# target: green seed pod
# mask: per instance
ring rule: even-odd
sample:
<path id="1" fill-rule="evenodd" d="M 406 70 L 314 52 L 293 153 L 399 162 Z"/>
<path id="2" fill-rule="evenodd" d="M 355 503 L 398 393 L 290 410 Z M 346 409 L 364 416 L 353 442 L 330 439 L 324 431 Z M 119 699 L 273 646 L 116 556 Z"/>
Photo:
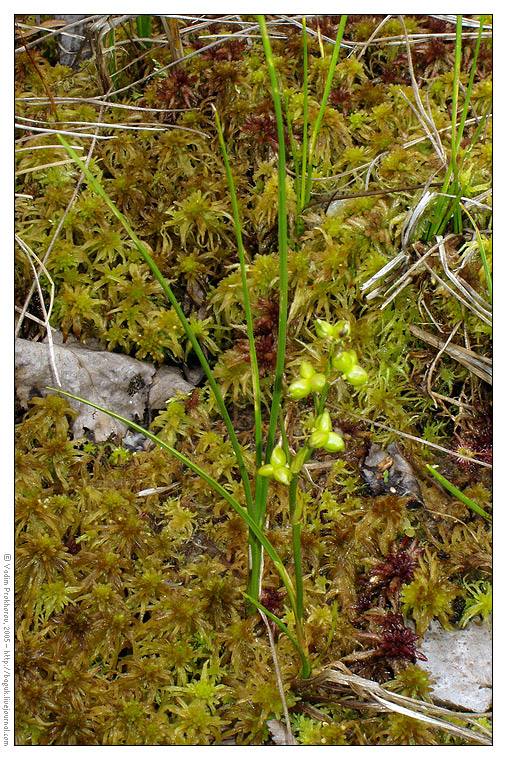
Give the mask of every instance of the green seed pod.
<path id="1" fill-rule="evenodd" d="M 308 379 L 312 377 L 316 373 L 313 367 L 308 361 L 302 360 L 300 367 L 300 372 L 301 378 Z"/>
<path id="2" fill-rule="evenodd" d="M 284 450 L 278 446 L 274 448 L 270 458 L 270 462 L 272 466 L 276 469 L 276 468 L 284 466 L 286 463 L 286 456 Z"/>
<path id="3" fill-rule="evenodd" d="M 332 360 L 332 366 L 336 369 L 343 374 L 345 374 L 352 370 L 355 363 L 354 358 L 351 351 L 343 351 L 335 356 Z"/>
<path id="4" fill-rule="evenodd" d="M 325 450 L 332 453 L 341 451 L 345 448 L 345 444 L 343 439 L 338 434 L 331 431 L 328 434 L 327 442 L 321 447 Z"/>
<path id="5" fill-rule="evenodd" d="M 320 448 L 324 447 L 328 440 L 329 432 L 323 431 L 316 431 L 309 437 L 309 445 L 313 448 Z"/>
<path id="6" fill-rule="evenodd" d="M 319 319 L 315 319 L 315 329 L 316 333 L 319 338 L 334 338 L 334 327 L 329 322 Z"/>
<path id="7" fill-rule="evenodd" d="M 289 386 L 288 390 L 288 394 L 291 398 L 296 399 L 300 399 L 306 397 L 311 391 L 309 380 L 305 379 L 301 377 L 296 380 Z"/>
<path id="8" fill-rule="evenodd" d="M 266 477 L 273 477 L 274 471 L 274 467 L 270 464 L 266 464 L 259 468 L 257 472 L 259 476 Z"/>
<path id="9" fill-rule="evenodd" d="M 280 467 L 275 467 L 273 472 L 273 476 L 275 480 L 285 485 L 289 485 L 292 479 L 292 475 L 288 467 L 284 466 Z"/>
<path id="10" fill-rule="evenodd" d="M 331 419 L 328 411 L 324 410 L 322 414 L 318 416 L 315 422 L 315 430 L 319 432 L 328 432 L 332 429 Z"/>
<path id="11" fill-rule="evenodd" d="M 307 452 L 305 449 L 301 449 L 292 460 L 290 465 L 290 469 L 293 474 L 297 474 L 301 469 L 305 461 L 306 456 Z"/>
<path id="12" fill-rule="evenodd" d="M 314 373 L 308 380 L 311 390 L 318 392 L 322 392 L 326 384 L 326 376 L 320 373 Z"/>
<path id="13" fill-rule="evenodd" d="M 354 365 L 350 371 L 346 374 L 346 378 L 349 383 L 354 386 L 359 386 L 363 385 L 367 382 L 368 378 L 367 372 L 359 365 Z"/>
<path id="14" fill-rule="evenodd" d="M 335 337 L 339 339 L 343 339 L 349 336 L 351 330 L 349 321 L 344 320 L 340 320 L 335 326 Z"/>

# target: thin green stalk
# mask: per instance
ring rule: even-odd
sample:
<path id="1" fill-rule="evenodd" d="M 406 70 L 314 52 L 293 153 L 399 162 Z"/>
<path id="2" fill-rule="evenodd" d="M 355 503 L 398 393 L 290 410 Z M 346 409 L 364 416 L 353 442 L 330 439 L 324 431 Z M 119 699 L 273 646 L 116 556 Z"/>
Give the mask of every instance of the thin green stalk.
<path id="1" fill-rule="evenodd" d="M 320 107 L 316 122 L 313 131 L 308 160 L 308 174 L 304 199 L 304 206 L 307 205 L 310 199 L 312 170 L 313 166 L 313 161 L 317 138 L 320 129 L 332 84 L 334 74 L 338 59 L 338 56 L 347 16 L 344 14 L 341 18 L 339 27 L 333 51 L 332 58 Z"/>
<path id="2" fill-rule="evenodd" d="M 47 389 L 85 404 L 120 421 L 142 434 L 167 451 L 205 481 L 214 491 L 224 498 L 247 525 L 262 545 L 274 564 L 286 590 L 292 607 L 295 608 L 294 586 L 290 577 L 287 572 L 279 555 L 252 517 L 229 492 L 222 487 L 213 477 L 209 475 L 191 460 L 176 449 L 172 447 L 157 436 L 136 423 L 97 404 L 57 388 L 48 387 Z"/>
<path id="3" fill-rule="evenodd" d="M 297 218 L 299 219 L 302 209 L 300 191 L 300 172 L 299 161 L 296 143 L 293 135 L 292 126 L 289 108 L 288 95 L 286 90 L 284 93 L 284 100 L 286 119 L 294 166 L 296 199 L 297 209 Z"/>
<path id="4" fill-rule="evenodd" d="M 118 87 L 117 61 L 115 47 L 115 31 L 113 28 L 106 37 L 107 43 L 110 46 L 111 50 L 109 61 L 109 69 L 111 76 L 111 80 L 113 84 L 114 89 L 117 89 Z"/>
<path id="5" fill-rule="evenodd" d="M 219 116 L 217 110 L 213 107 L 217 129 L 228 181 L 236 235 L 241 276 L 249 346 L 254 405 L 256 468 L 260 468 L 262 464 L 262 429 L 260 379 L 255 344 L 252 315 L 247 277 L 245 254 L 243 243 L 241 224 L 234 181 L 228 157 Z M 250 572 L 252 563 L 260 566 L 261 554 L 261 547 L 254 534 L 250 532 L 249 536 L 250 558 Z M 256 476 L 256 494 L 259 492 L 261 477 Z"/>
<path id="6" fill-rule="evenodd" d="M 302 624 L 304 613 L 304 592 L 302 566 L 301 543 L 301 533 L 302 525 L 300 521 L 292 524 L 292 541 L 293 549 L 294 571 L 296 594 L 296 614 L 298 619 Z"/>
<path id="7" fill-rule="evenodd" d="M 453 179 L 452 189 L 457 193 L 460 191 L 459 180 L 459 174 L 457 160 L 457 152 L 459 145 L 457 138 L 457 120 L 461 64 L 462 40 L 462 16 L 457 14 L 454 73 L 452 101 L 451 128 L 451 158 L 450 167 L 452 171 Z M 454 223 L 454 232 L 459 234 L 461 226 L 461 215 L 459 212 L 459 205 L 454 206 L 455 212 L 453 215 Z M 450 201 L 453 207 L 454 202 Z"/>
<path id="8" fill-rule="evenodd" d="M 484 125 L 490 114 L 492 106 L 492 100 L 491 100 L 488 108 L 485 112 L 480 121 L 476 129 L 469 145 L 464 155 L 463 162 L 470 156 L 472 150 L 481 134 Z"/>
<path id="9" fill-rule="evenodd" d="M 302 678 L 309 678 L 311 673 L 311 667 L 305 643 L 301 644 L 293 635 L 288 628 L 282 621 L 259 602 L 246 593 L 244 591 L 243 594 L 257 609 L 261 611 L 279 627 L 289 638 L 297 650 L 302 661 Z"/>
<path id="10" fill-rule="evenodd" d="M 466 208 L 462 206 L 463 211 L 465 212 L 469 219 L 476 233 L 478 245 L 480 253 L 486 280 L 488 291 L 490 297 L 490 301 L 492 301 L 493 296 L 492 279 L 487 260 L 486 255 L 479 230 L 474 220 Z"/>
<path id="11" fill-rule="evenodd" d="M 485 16 L 483 14 L 480 19 L 480 24 L 478 32 L 478 38 L 476 44 L 473 61 L 470 72 L 469 81 L 465 97 L 465 99 L 457 135 L 457 145 L 460 145 L 463 135 L 465 126 L 466 118 L 468 112 L 471 96 L 472 87 L 475 76 L 475 74 L 478 57 Z"/>
<path id="12" fill-rule="evenodd" d="M 228 431 L 236 458 L 244 488 L 248 512 L 253 515 L 254 509 L 250 482 L 239 443 L 223 398 L 204 354 L 172 290 L 142 243 L 130 226 L 125 218 L 111 200 L 92 173 L 62 136 L 58 135 L 60 141 L 70 155 L 76 162 L 94 189 L 104 200 L 125 229 L 155 276 L 175 311 L 205 373 L 218 405 Z"/>
<path id="13" fill-rule="evenodd" d="M 137 35 L 141 38 L 150 38 L 152 31 L 152 20 L 151 15 L 139 15 L 136 21 Z M 141 46 L 148 50 L 151 46 L 151 42 L 143 42 Z"/>
<path id="14" fill-rule="evenodd" d="M 301 192 L 300 203 L 301 211 L 305 204 L 306 188 L 307 163 L 308 157 L 307 153 L 308 149 L 308 50 L 306 24 L 306 19 L 304 15 L 302 18 L 303 44 L 303 132 L 302 155 L 301 182 Z"/>
<path id="15" fill-rule="evenodd" d="M 456 30 L 455 53 L 452 99 L 451 130 L 451 165 L 455 182 L 459 181 L 458 180 L 457 153 L 458 144 L 457 141 L 457 115 L 458 109 L 459 89 L 461 65 L 461 55 L 462 47 L 461 43 L 462 25 L 462 16 L 457 14 Z"/>
<path id="16" fill-rule="evenodd" d="M 461 60 L 461 16 L 458 16 L 459 22 L 459 33 L 457 24 L 457 33 L 453 87 L 452 122 L 451 147 L 451 161 L 446 173 L 442 187 L 442 194 L 450 193 L 456 195 L 456 199 L 450 202 L 444 197 L 440 197 L 435 210 L 436 219 L 431 226 L 426 237 L 426 242 L 444 230 L 450 218 L 459 208 L 459 199 L 462 194 L 459 187 L 457 159 L 457 152 L 462 140 L 471 97 L 472 88 L 474 79 L 485 17 L 481 15 L 479 30 L 466 93 L 458 130 L 456 135 L 456 126 L 459 90 L 459 79 Z M 484 116 L 476 133 L 475 141 L 480 133 L 484 120 Z M 451 185 L 451 176 L 453 180 Z"/>
<path id="17" fill-rule="evenodd" d="M 302 622 L 304 613 L 304 595 L 301 548 L 301 520 L 302 516 L 299 512 L 297 503 L 298 483 L 298 478 L 296 473 L 289 487 L 289 509 L 292 526 L 292 538 L 296 596 L 296 608 L 298 617 Z M 316 406 L 316 417 L 323 413 L 326 397 L 330 386 L 326 385 L 321 395 L 319 403 Z M 304 464 L 308 461 L 314 449 L 305 443 L 301 451 L 304 452 Z M 282 432 L 282 437 L 286 441 L 285 429 L 282 416 L 280 424 Z M 330 358 L 328 364 L 328 376 L 331 370 Z M 288 443 L 284 443 L 287 449 L 286 454 L 288 457 Z"/>
<path id="18" fill-rule="evenodd" d="M 217 110 L 213 107 L 218 134 L 228 181 L 235 227 L 240 267 L 249 346 L 254 402 L 256 467 L 262 466 L 262 430 L 260 380 L 257 357 L 256 353 L 254 332 L 247 277 L 245 253 L 243 244 L 241 224 L 233 176 L 228 158 L 221 124 Z"/>
<path id="19" fill-rule="evenodd" d="M 426 464 L 427 469 L 428 469 L 439 483 L 471 509 L 484 518 L 491 521 L 491 517 L 478 505 L 470 499 L 432 467 L 428 464 Z"/>
<path id="20" fill-rule="evenodd" d="M 264 456 L 265 463 L 269 461 L 274 445 L 281 396 L 286 343 L 288 295 L 287 249 L 286 170 L 285 142 L 281 102 L 274 61 L 264 16 L 258 15 L 258 20 L 264 47 L 269 74 L 275 111 L 279 147 L 278 160 L 278 242 L 279 264 L 279 312 L 277 354 L 273 392 L 269 424 Z M 268 489 L 266 482 L 256 489 L 254 515 L 258 525 L 262 527 L 264 523 Z M 259 553 L 252 556 L 252 565 L 250 589 L 252 597 L 257 598 L 260 584 L 262 558 Z"/>
<path id="21" fill-rule="evenodd" d="M 304 607 L 302 565 L 301 548 L 301 516 L 297 510 L 298 474 L 295 473 L 289 487 L 289 514 L 292 526 L 292 539 L 296 596 L 296 615 L 302 625 Z M 282 409 L 280 407 L 279 420 L 283 448 L 289 463 L 291 458 Z"/>
<path id="22" fill-rule="evenodd" d="M 272 403 L 264 460 L 268 462 L 273 449 L 281 396 L 287 333 L 288 279 L 287 257 L 288 251 L 287 228 L 286 171 L 285 141 L 281 101 L 274 61 L 264 16 L 259 15 L 258 19 L 264 46 L 271 86 L 277 126 L 277 133 L 279 146 L 278 159 L 278 242 L 279 264 L 279 313 L 277 353 Z"/>

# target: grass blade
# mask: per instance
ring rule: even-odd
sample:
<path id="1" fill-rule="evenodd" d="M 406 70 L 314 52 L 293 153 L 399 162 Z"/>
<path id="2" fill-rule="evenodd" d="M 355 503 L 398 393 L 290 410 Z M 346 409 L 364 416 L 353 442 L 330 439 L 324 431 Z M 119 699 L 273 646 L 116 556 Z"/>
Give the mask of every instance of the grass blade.
<path id="1" fill-rule="evenodd" d="M 299 653 L 303 665 L 302 678 L 309 678 L 311 672 L 309 660 L 303 649 L 298 642 L 296 638 L 282 621 L 259 602 L 253 598 L 247 593 L 243 591 L 243 594 L 257 609 L 261 611 L 279 627 L 289 638 Z"/>
<path id="2" fill-rule="evenodd" d="M 262 426 L 261 411 L 260 382 L 253 327 L 253 323 L 247 278 L 245 254 L 242 237 L 242 230 L 233 176 L 227 154 L 221 123 L 216 108 L 213 106 L 220 144 L 228 181 L 235 227 L 240 265 L 241 277 L 247 326 L 251 365 L 254 402 L 256 463 L 259 468 L 262 464 Z"/>
<path id="3" fill-rule="evenodd" d="M 235 454 L 244 487 L 248 511 L 253 514 L 253 500 L 249 480 L 240 446 L 231 420 L 221 393 L 202 350 L 172 290 L 158 268 L 150 255 L 125 218 L 117 208 L 89 169 L 62 136 L 58 135 L 60 141 L 70 155 L 76 162 L 96 192 L 104 199 L 108 206 L 127 232 L 160 284 L 164 292 L 174 309 L 196 354 L 209 382 L 227 428 Z"/>
<path id="4" fill-rule="evenodd" d="M 317 139 L 323 119 L 325 109 L 329 95 L 335 70 L 337 64 L 339 51 L 347 17 L 347 15 L 342 15 L 333 51 L 333 53 L 322 100 L 316 122 L 313 131 L 308 160 L 308 174 L 304 202 L 305 207 L 308 203 L 310 198 L 311 186 L 311 179 L 313 164 L 314 153 Z"/>
<path id="5" fill-rule="evenodd" d="M 253 532 L 274 564 L 288 593 L 289 599 L 294 598 L 293 584 L 284 567 L 281 559 L 276 550 L 263 533 L 246 509 L 242 507 L 236 499 L 213 478 L 187 457 L 152 433 L 136 423 L 97 404 L 57 388 L 48 387 L 47 389 L 87 405 L 120 421 L 142 434 L 167 451 L 181 462 L 187 466 L 200 477 L 217 493 L 224 498 Z"/>
<path id="6" fill-rule="evenodd" d="M 470 499 L 432 467 L 428 464 L 426 464 L 427 469 L 428 469 L 439 483 L 471 509 L 484 518 L 491 521 L 491 517 L 478 505 Z"/>

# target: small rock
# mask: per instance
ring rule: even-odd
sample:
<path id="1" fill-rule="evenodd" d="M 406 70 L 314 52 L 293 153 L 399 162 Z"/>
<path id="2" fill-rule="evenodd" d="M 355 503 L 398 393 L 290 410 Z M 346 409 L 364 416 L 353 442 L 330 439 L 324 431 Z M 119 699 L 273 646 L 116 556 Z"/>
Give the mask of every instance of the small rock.
<path id="1" fill-rule="evenodd" d="M 424 505 L 421 489 L 410 464 L 402 455 L 396 443 L 389 444 L 386 452 L 377 444 L 373 443 L 363 464 L 360 468 L 360 473 L 374 496 L 394 492 L 401 496 L 407 495 L 413 498 L 407 507 L 413 509 Z"/>
<path id="2" fill-rule="evenodd" d="M 492 634 L 486 625 L 472 622 L 463 630 L 450 631 L 444 630 L 438 621 L 434 621 L 424 636 L 418 650 L 428 658 L 423 668 L 428 671 L 435 682 L 432 698 L 436 701 L 455 708 L 475 712 L 483 712 L 491 709 L 492 699 Z"/>
<path id="3" fill-rule="evenodd" d="M 132 452 L 137 452 L 146 450 L 151 440 L 141 433 L 132 430 L 128 430 L 122 440 L 122 446 Z"/>
<path id="4" fill-rule="evenodd" d="M 152 365 L 124 355 L 90 348 L 75 341 L 59 345 L 54 340 L 53 351 L 54 362 L 57 369 L 62 390 L 113 411 L 129 420 L 143 420 L 148 397 L 148 390 L 156 370 Z M 48 386 L 54 388 L 56 384 L 50 359 L 49 345 L 17 338 L 15 345 L 15 370 L 16 394 L 21 407 L 27 409 L 31 397 L 48 395 Z M 78 413 L 72 424 L 72 432 L 74 439 L 86 436 L 96 442 L 120 439 L 125 435 L 128 425 L 88 405 L 71 399 L 69 403 Z"/>
<path id="5" fill-rule="evenodd" d="M 149 394 L 149 405 L 152 410 L 165 409 L 168 400 L 172 397 L 180 393 L 188 393 L 193 391 L 195 386 L 184 379 L 180 370 L 175 367 L 162 366 L 155 372 Z"/>

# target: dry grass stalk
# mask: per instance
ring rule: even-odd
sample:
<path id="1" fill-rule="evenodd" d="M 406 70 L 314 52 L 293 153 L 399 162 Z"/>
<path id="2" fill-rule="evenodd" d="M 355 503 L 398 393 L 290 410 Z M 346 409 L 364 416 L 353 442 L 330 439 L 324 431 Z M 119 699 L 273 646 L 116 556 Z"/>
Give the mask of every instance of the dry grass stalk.
<path id="1" fill-rule="evenodd" d="M 321 694 L 323 690 L 338 694 L 345 703 L 349 704 L 351 699 L 359 698 L 359 703 L 355 700 L 355 707 L 400 713 L 414 719 L 419 720 L 457 737 L 484 745 L 492 745 L 491 733 L 485 728 L 469 717 L 469 713 L 462 713 L 419 700 L 411 698 L 389 691 L 376 682 L 354 675 L 342 662 L 338 661 L 331 664 L 312 678 L 305 681 L 298 681 L 297 686 L 302 694 L 307 695 L 315 691 Z M 472 730 L 452 722 L 457 719 L 473 723 L 478 729 Z"/>

